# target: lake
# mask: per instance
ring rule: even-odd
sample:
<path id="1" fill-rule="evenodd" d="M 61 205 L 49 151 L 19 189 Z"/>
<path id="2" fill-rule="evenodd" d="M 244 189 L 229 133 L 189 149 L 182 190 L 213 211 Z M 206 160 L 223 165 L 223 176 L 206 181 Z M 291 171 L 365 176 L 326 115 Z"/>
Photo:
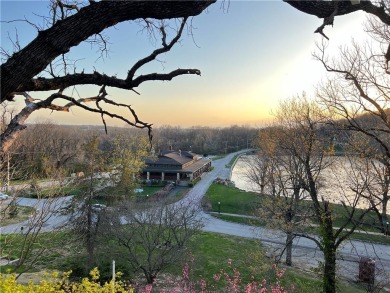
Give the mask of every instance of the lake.
<path id="1" fill-rule="evenodd" d="M 378 176 L 371 170 L 364 173 L 365 174 L 370 174 L 365 178 L 365 176 L 360 176 L 358 172 L 352 172 L 351 163 L 349 160 L 344 157 L 328 157 L 332 161 L 332 165 L 321 172 L 320 180 L 321 184 L 319 188 L 319 195 L 333 203 L 340 204 L 342 200 L 348 205 L 352 206 L 354 204 L 355 194 L 351 189 L 351 187 L 356 187 L 356 182 L 362 185 L 362 180 L 367 179 L 372 185 L 376 183 Z M 255 184 L 247 179 L 245 174 L 250 170 L 246 162 L 247 160 L 253 162 L 254 155 L 246 155 L 240 157 L 237 161 L 232 171 L 231 179 L 235 184 L 236 187 L 242 190 L 249 191 L 259 192 L 260 188 Z M 361 208 L 366 208 L 368 205 L 368 201 L 364 199 L 360 199 L 357 206 Z M 390 211 L 390 201 L 387 206 L 387 210 Z M 380 185 L 373 185 L 378 189 Z M 375 194 L 379 194 L 378 190 Z M 375 166 L 378 167 L 379 163 Z"/>

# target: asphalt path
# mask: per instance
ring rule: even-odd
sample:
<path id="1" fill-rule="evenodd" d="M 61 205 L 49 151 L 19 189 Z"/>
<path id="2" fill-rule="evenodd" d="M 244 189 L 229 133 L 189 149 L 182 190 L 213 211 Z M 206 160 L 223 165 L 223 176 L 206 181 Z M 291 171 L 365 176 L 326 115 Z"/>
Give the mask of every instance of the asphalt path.
<path id="1" fill-rule="evenodd" d="M 360 257 L 368 257 L 375 260 L 376 268 L 376 279 L 380 282 L 390 282 L 390 246 L 359 241 L 350 240 L 344 242 L 338 250 L 338 271 L 341 276 L 348 279 L 356 279 L 358 274 Z M 267 247 L 268 255 L 272 257 L 278 255 L 283 248 L 285 240 L 285 236 L 281 231 L 229 222 L 223 221 L 206 213 L 201 212 L 200 216 L 204 222 L 203 230 L 206 231 L 260 240 Z M 56 212 L 62 207 L 66 206 L 72 197 L 62 197 L 49 204 L 47 199 L 32 199 L 22 198 L 18 200 L 18 204 L 26 206 L 33 206 L 40 212 L 45 211 L 45 221 L 41 231 L 50 231 L 61 228 L 68 220 L 68 216 Z M 192 188 L 182 200 L 181 203 L 191 202 L 191 204 L 199 205 L 202 198 L 215 178 L 229 179 L 231 175 L 231 169 L 225 167 L 237 153 L 232 153 L 221 159 L 213 161 L 213 170 L 203 175 L 201 180 Z M 306 238 L 294 238 L 293 261 L 298 267 L 310 269 L 317 267 L 320 262 L 323 261 L 323 255 L 314 242 Z M 0 228 L 0 234 L 20 233 L 21 227 L 25 227 L 29 225 L 29 220 Z"/>
<path id="2" fill-rule="evenodd" d="M 23 231 L 27 231 L 29 227 L 32 227 L 32 223 L 37 221 L 34 220 L 39 218 L 41 223 L 40 232 L 47 232 L 59 229 L 65 225 L 69 219 L 69 216 L 61 213 L 61 208 L 68 206 L 71 201 L 72 196 L 66 196 L 53 199 L 44 199 L 22 198 L 17 198 L 17 204 L 21 206 L 27 206 L 35 208 L 35 212 L 30 216 L 30 218 L 20 223 L 13 224 L 6 226 L 0 228 L 0 235 L 16 233 L 22 233 Z M 2 204 L 9 204 L 10 199 Z"/>
<path id="3" fill-rule="evenodd" d="M 344 242 L 338 250 L 338 271 L 340 275 L 347 279 L 356 280 L 359 270 L 359 262 L 362 257 L 368 257 L 374 260 L 376 265 L 376 279 L 381 282 L 390 283 L 390 246 L 354 240 L 349 240 Z M 204 222 L 203 230 L 205 231 L 261 240 L 264 245 L 268 247 L 268 256 L 274 256 L 278 255 L 284 246 L 286 236 L 283 232 L 276 230 L 223 221 L 206 213 L 200 212 Z M 195 185 L 183 200 L 188 200 L 195 203 L 200 201 L 215 178 L 230 179 L 231 174 L 231 170 L 225 167 L 237 153 L 233 153 L 222 159 L 213 161 L 214 170 L 208 173 L 203 175 L 202 180 Z M 306 238 L 298 237 L 294 239 L 293 254 L 293 261 L 300 267 L 311 269 L 318 267 L 319 263 L 323 261 L 323 255 L 317 246 L 315 242 Z"/>

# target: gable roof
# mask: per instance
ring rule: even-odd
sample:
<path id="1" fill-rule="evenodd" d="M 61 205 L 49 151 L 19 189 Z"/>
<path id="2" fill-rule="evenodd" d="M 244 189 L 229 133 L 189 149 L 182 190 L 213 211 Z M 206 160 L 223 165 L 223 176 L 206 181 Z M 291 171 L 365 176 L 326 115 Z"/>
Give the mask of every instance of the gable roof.
<path id="1" fill-rule="evenodd" d="M 166 151 L 159 155 L 158 158 L 154 159 L 148 159 L 146 160 L 146 164 L 168 165 L 173 165 L 182 166 L 194 160 L 199 156 L 191 152 L 186 151 L 182 151 L 178 150 L 180 151 Z"/>

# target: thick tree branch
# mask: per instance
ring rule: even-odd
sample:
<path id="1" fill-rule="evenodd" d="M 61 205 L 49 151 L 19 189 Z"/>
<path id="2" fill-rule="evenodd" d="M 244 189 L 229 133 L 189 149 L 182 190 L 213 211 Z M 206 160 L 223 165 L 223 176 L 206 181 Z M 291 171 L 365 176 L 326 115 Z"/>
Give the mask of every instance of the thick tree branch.
<path id="1" fill-rule="evenodd" d="M 139 76 L 133 80 L 126 80 L 118 78 L 114 76 L 110 76 L 96 72 L 91 74 L 85 73 L 70 74 L 65 76 L 52 78 L 36 78 L 20 86 L 21 91 L 43 91 L 64 89 L 76 85 L 92 85 L 114 87 L 127 90 L 132 90 L 137 87 L 142 83 L 146 81 L 152 81 L 156 80 L 165 81 L 172 80 L 174 77 L 187 74 L 192 74 L 201 75 L 200 71 L 197 69 L 178 69 L 169 73 L 163 74 L 154 73 Z"/>
<path id="2" fill-rule="evenodd" d="M 92 35 L 102 32 L 106 28 L 124 21 L 147 18 L 164 19 L 194 16 L 199 14 L 216 0 L 205 0 L 203 1 L 108 1 L 92 2 L 75 14 L 57 22 L 51 28 L 39 32 L 38 36 L 28 45 L 23 49 L 16 53 L 3 64 L 1 66 L 0 77 L 2 81 L 1 94 L 1 103 L 5 100 L 13 100 L 13 92 L 20 92 L 26 82 L 30 82 L 32 78 L 41 72 L 57 57 L 68 52 L 70 48 L 77 45 Z"/>
<path id="3" fill-rule="evenodd" d="M 374 5 L 371 1 L 362 1 L 358 4 L 352 4 L 351 1 L 328 1 L 318 0 L 314 1 L 296 0 L 283 0 L 287 3 L 293 7 L 307 14 L 311 14 L 324 19 L 331 16 L 334 12 L 337 5 L 337 12 L 334 16 L 346 15 L 358 11 L 363 11 L 367 13 L 371 14 L 379 18 L 384 24 L 390 25 L 390 16 L 383 7 Z"/>

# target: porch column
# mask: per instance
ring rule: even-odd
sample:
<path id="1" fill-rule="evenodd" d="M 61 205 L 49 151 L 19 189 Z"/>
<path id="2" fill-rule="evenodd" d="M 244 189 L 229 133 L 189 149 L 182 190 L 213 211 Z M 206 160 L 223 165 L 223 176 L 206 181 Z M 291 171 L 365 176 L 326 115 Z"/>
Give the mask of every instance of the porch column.
<path id="1" fill-rule="evenodd" d="M 190 176 L 190 181 L 194 180 L 193 179 L 193 173 L 191 173 Z"/>
<path id="2" fill-rule="evenodd" d="M 177 173 L 177 181 L 180 181 L 180 173 Z"/>
<path id="3" fill-rule="evenodd" d="M 150 178 L 150 172 L 147 172 L 147 180 L 151 179 Z"/>
<path id="4" fill-rule="evenodd" d="M 164 181 L 165 175 L 165 174 L 163 171 L 161 174 L 161 180 Z"/>

